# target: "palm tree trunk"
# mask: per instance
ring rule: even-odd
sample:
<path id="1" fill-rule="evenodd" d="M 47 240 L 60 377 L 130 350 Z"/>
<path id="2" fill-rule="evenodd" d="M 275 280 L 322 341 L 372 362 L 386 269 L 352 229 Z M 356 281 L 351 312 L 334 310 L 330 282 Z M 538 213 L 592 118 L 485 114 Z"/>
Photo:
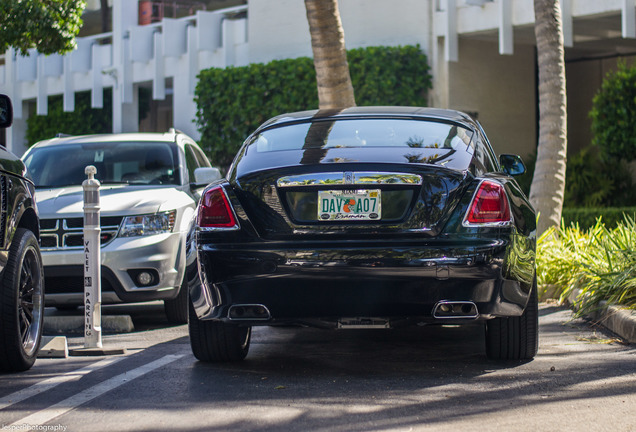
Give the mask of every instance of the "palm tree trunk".
<path id="1" fill-rule="evenodd" d="M 538 230 L 539 235 L 550 226 L 560 224 L 564 197 L 567 150 L 567 126 L 566 117 L 567 113 L 563 35 L 559 0 L 534 0 L 535 20 L 535 33 L 537 48 L 539 79 L 539 139 L 535 171 L 530 192 L 530 201 L 539 215 Z"/>
<path id="2" fill-rule="evenodd" d="M 319 109 L 343 108 L 355 106 L 355 101 L 346 54 L 344 35 L 339 13 L 337 0 L 305 0 L 305 4 L 310 31 L 317 81 L 319 104 Z"/>

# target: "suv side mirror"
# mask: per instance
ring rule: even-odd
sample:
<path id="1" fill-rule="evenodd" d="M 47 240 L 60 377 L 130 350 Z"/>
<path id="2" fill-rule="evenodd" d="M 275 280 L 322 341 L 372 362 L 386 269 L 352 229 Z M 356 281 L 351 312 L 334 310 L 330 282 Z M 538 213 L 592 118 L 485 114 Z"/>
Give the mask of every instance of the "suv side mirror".
<path id="1" fill-rule="evenodd" d="M 222 176 L 219 169 L 214 167 L 199 167 L 194 170 L 195 186 L 204 186 L 217 180 L 222 178 Z"/>
<path id="2" fill-rule="evenodd" d="M 511 176 L 518 176 L 523 174 L 526 172 L 526 168 L 520 156 L 516 155 L 508 154 L 501 154 L 499 158 L 501 166 L 502 166 L 503 172 Z"/>
<path id="3" fill-rule="evenodd" d="M 10 98 L 4 94 L 0 94 L 0 128 L 6 128 L 12 125 L 13 115 L 12 104 Z"/>

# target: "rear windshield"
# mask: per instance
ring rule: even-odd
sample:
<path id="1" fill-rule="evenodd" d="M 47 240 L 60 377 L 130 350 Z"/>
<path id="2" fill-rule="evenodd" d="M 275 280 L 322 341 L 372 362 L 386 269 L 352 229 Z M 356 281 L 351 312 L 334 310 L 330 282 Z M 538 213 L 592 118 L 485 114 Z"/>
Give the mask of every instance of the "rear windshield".
<path id="1" fill-rule="evenodd" d="M 302 123 L 287 125 L 266 130 L 253 138 L 249 145 L 259 153 L 292 150 L 342 148 L 386 147 L 445 150 L 465 150 L 471 145 L 472 131 L 454 124 L 424 120 L 400 119 L 343 119 L 335 121 L 316 121 L 312 123 Z"/>
<path id="2" fill-rule="evenodd" d="M 154 184 L 159 185 L 163 184 L 178 185 L 182 183 L 179 177 L 177 146 L 162 142 L 118 142 L 110 143 L 63 144 L 31 149 L 24 161 L 36 186 L 41 188 L 80 185 L 86 178 L 85 167 L 90 164 L 97 168 L 96 178 L 103 184 L 136 184 L 143 185 Z"/>

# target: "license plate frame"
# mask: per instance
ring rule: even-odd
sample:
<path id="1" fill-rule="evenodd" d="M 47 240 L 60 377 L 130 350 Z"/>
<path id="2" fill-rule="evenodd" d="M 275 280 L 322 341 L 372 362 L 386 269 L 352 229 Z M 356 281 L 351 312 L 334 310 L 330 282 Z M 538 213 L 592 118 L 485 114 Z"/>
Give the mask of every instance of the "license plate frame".
<path id="1" fill-rule="evenodd" d="M 320 190 L 317 194 L 318 203 L 317 210 L 317 220 L 325 222 L 338 221 L 381 221 L 381 189 L 355 189 L 353 190 Z"/>

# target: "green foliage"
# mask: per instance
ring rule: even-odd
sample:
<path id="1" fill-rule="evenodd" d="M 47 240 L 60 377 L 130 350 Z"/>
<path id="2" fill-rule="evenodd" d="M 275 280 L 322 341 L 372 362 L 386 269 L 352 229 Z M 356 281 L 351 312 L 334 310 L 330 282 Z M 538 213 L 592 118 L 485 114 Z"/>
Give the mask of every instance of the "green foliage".
<path id="1" fill-rule="evenodd" d="M 372 47 L 349 50 L 347 55 L 357 106 L 387 105 L 406 106 L 427 106 L 427 92 L 432 86 L 432 78 L 429 74 L 429 67 L 426 55 L 420 50 L 419 46 L 405 46 L 401 47 Z"/>
<path id="2" fill-rule="evenodd" d="M 79 33 L 82 23 L 81 16 L 85 6 L 85 0 L 0 0 L 0 23 L 2 30 L 0 34 L 0 51 L 4 52 L 11 46 L 16 48 L 23 55 L 28 55 L 29 48 L 37 48 L 39 52 L 44 54 L 65 53 L 75 49 L 75 36 Z"/>
<path id="3" fill-rule="evenodd" d="M 312 60 L 307 57 L 291 60 L 277 60 L 267 64 L 254 64 L 244 67 L 213 68 L 201 71 L 195 94 L 195 101 L 197 105 L 197 123 L 202 134 L 200 144 L 215 165 L 224 166 L 229 165 L 243 140 L 257 127 L 268 118 L 281 113 L 317 106 L 318 101 Z"/>
<path id="4" fill-rule="evenodd" d="M 312 58 L 276 60 L 266 64 L 253 64 L 243 67 L 214 68 L 201 71 L 194 98 L 198 108 L 196 120 L 202 135 L 200 143 L 214 164 L 225 167 L 229 165 L 244 139 L 268 118 L 287 112 L 316 109 L 318 105 L 315 71 Z M 361 106 L 380 105 L 399 105 L 426 106 L 426 92 L 432 86 L 427 59 L 417 46 L 400 47 L 374 47 L 357 49 L 348 51 L 348 61 L 357 104 Z"/>
<path id="5" fill-rule="evenodd" d="M 64 112 L 62 96 L 49 97 L 48 116 L 33 115 L 27 119 L 27 127 L 26 138 L 29 146 L 40 140 L 52 138 L 59 133 L 77 135 L 99 133 L 110 133 L 112 129 L 112 89 L 104 89 L 104 107 L 100 109 L 91 109 L 90 92 L 75 93 L 75 112 Z"/>
<path id="6" fill-rule="evenodd" d="M 604 158 L 631 161 L 636 159 L 636 67 L 628 67 L 625 62 L 619 62 L 617 71 L 607 74 L 599 91 L 593 99 L 593 107 L 589 114 L 592 120 L 593 143 L 599 147 Z"/>
<path id="7" fill-rule="evenodd" d="M 623 221 L 625 217 L 632 217 L 636 216 L 636 207 L 592 207 L 588 208 L 574 207 L 564 207 L 562 214 L 563 223 L 567 226 L 574 224 L 578 224 L 581 229 L 587 229 L 594 226 L 600 217 L 607 228 L 616 227 L 619 222 Z"/>
<path id="8" fill-rule="evenodd" d="M 588 227 L 594 224 L 596 218 L 604 213 L 599 213 L 599 207 L 625 207 L 636 206 L 636 187 L 633 183 L 628 164 L 624 160 L 606 159 L 600 158 L 596 147 L 591 146 L 582 150 L 578 154 L 568 157 L 566 171 L 566 181 L 564 203 L 564 216 L 567 208 L 592 208 L 592 219 L 587 218 L 583 225 Z M 528 195 L 530 188 L 536 162 L 536 153 L 523 158 L 528 172 L 516 178 L 523 191 Z M 612 223 L 623 217 L 619 212 L 616 217 L 611 218 Z M 566 218 L 566 223 L 571 220 Z"/>
<path id="9" fill-rule="evenodd" d="M 608 229 L 599 217 L 595 225 L 584 231 L 577 224 L 567 226 L 563 224 L 560 228 L 550 228 L 537 240 L 537 276 L 539 284 L 553 284 L 559 286 L 562 300 L 575 297 L 574 305 L 578 315 L 586 315 L 598 309 L 601 301 L 636 309 L 636 225 L 634 218 L 626 216 L 615 228 Z"/>
<path id="10" fill-rule="evenodd" d="M 598 151 L 591 146 L 582 150 L 577 154 L 568 158 L 566 172 L 566 184 L 564 206 L 573 207 L 631 206 L 636 204 L 636 194 L 631 175 L 627 164 L 624 160 L 599 158 Z"/>

